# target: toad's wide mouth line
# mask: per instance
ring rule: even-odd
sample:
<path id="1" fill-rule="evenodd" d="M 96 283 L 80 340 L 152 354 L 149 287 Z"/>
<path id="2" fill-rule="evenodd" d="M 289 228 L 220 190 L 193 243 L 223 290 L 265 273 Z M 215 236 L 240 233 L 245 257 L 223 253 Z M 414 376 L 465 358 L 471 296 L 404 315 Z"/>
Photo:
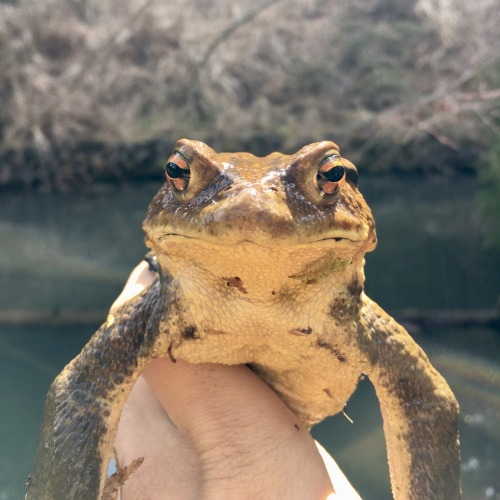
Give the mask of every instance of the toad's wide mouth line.
<path id="1" fill-rule="evenodd" d="M 341 242 L 358 243 L 364 239 L 353 235 L 341 235 L 337 234 L 316 239 L 306 239 L 302 240 L 299 238 L 288 240 L 278 238 L 274 239 L 269 238 L 263 239 L 257 238 L 253 239 L 249 238 L 233 239 L 220 237 L 219 242 L 216 237 L 201 237 L 172 232 L 157 234 L 154 239 L 159 242 L 169 239 L 184 239 L 223 247 L 228 246 L 233 247 L 241 245 L 253 245 L 261 247 L 276 247 L 310 245 L 325 243 L 327 244 L 333 242 L 339 243 Z"/>

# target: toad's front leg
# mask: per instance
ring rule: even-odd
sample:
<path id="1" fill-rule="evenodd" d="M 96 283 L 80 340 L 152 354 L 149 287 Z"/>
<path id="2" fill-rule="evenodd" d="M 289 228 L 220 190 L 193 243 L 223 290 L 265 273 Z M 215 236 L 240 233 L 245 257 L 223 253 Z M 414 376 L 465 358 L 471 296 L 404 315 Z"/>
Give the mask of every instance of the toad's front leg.
<path id="1" fill-rule="evenodd" d="M 358 347 L 366 357 L 366 364 L 363 369 L 373 383 L 381 406 L 393 494 L 397 500 L 430 499 L 453 500 L 460 497 L 460 459 L 458 429 L 458 404 L 446 381 L 432 366 L 424 353 L 408 333 L 375 303 L 363 295 L 357 337 Z"/>
<path id="2" fill-rule="evenodd" d="M 97 500 L 102 492 L 108 464 L 121 410 L 133 385 L 154 348 L 155 341 L 158 335 L 161 312 L 159 285 L 158 279 L 143 293 L 126 304 L 99 329 L 82 351 L 63 371 L 52 384 L 47 397 L 41 438 L 26 498 L 36 500 L 72 499 Z"/>

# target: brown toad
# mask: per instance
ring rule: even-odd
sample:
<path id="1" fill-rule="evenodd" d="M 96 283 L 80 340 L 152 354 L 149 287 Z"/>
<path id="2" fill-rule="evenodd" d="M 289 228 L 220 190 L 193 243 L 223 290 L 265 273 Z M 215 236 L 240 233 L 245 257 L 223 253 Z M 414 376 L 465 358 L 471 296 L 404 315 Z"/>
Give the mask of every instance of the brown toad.
<path id="1" fill-rule="evenodd" d="M 383 415 L 393 494 L 396 499 L 458 498 L 460 494 L 459 474 L 458 405 L 448 386 L 407 332 L 363 293 L 365 253 L 376 248 L 374 217 L 357 188 L 357 171 L 332 142 L 314 143 L 289 156 L 275 153 L 261 159 L 247 153 L 217 153 L 201 142 L 180 140 L 166 165 L 166 182 L 151 202 L 143 225 L 148 246 L 157 258 L 159 277 L 146 291 L 125 305 L 100 328 L 78 357 L 70 363 L 52 384 L 46 404 L 43 432 L 27 499 L 98 498 L 102 492 L 121 409 L 137 377 L 149 360 L 162 355 L 195 363 L 249 364 L 281 397 L 307 427 L 343 409 L 363 373 L 367 375 L 375 387 Z"/>

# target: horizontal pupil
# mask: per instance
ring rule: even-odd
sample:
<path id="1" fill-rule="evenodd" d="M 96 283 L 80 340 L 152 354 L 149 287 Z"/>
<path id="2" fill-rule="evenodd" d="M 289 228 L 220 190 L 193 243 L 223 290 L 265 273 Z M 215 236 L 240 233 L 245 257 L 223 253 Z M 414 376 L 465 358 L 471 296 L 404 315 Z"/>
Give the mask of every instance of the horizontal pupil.
<path id="1" fill-rule="evenodd" d="M 333 182 L 337 182 L 341 180 L 344 175 L 344 167 L 340 166 L 334 166 L 334 167 L 327 171 L 321 172 L 321 173 L 328 181 Z"/>
<path id="2" fill-rule="evenodd" d="M 167 163 L 165 168 L 167 175 L 171 178 L 189 178 L 190 174 L 189 170 L 187 169 L 183 169 L 173 162 L 168 162 L 170 163 Z"/>

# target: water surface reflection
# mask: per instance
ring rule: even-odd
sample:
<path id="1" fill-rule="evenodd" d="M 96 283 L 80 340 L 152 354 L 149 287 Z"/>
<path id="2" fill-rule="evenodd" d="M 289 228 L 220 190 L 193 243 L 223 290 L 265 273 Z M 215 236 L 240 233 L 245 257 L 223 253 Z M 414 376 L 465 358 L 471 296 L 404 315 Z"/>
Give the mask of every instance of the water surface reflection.
<path id="1" fill-rule="evenodd" d="M 121 287 L 129 271 L 144 254 L 140 224 L 148 202 L 158 186 L 149 184 L 130 187 L 99 186 L 84 193 L 48 195 L 25 193 L 0 195 L 0 401 L 0 500 L 23 498 L 23 485 L 30 468 L 38 436 L 43 400 L 51 380 L 87 341 Z M 367 257 L 367 293 L 393 314 L 408 308 L 435 308 L 458 309 L 494 307 L 499 295 L 500 271 L 500 253 L 482 248 L 482 240 L 488 230 L 474 204 L 474 181 L 466 178 L 456 180 L 436 179 L 423 182 L 413 178 L 369 178 L 362 178 L 361 187 L 376 217 L 380 244 L 378 249 Z M 464 498 L 500 498 L 499 470 L 500 466 L 500 335 L 491 329 L 468 329 L 415 331 L 416 340 L 423 345 L 432 361 L 448 380 L 461 404 Z M 317 427 L 315 433 L 331 451 L 365 498 L 389 498 L 389 484 L 378 404 L 369 381 L 363 381 L 346 408 L 353 425 L 341 413 Z M 14 326 L 15 320 L 25 319 L 25 326 Z"/>

